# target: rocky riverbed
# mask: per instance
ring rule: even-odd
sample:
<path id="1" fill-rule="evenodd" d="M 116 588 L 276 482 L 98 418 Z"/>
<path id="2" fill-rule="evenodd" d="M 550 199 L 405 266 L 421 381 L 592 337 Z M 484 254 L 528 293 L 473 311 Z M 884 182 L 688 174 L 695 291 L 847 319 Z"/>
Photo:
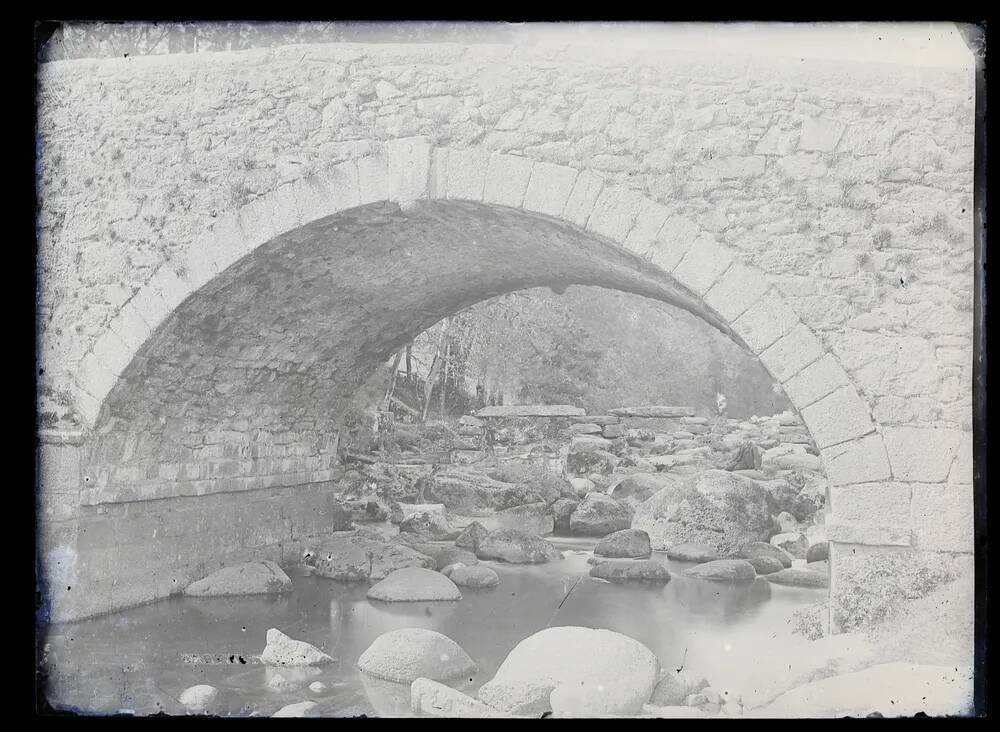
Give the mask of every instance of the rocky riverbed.
<path id="1" fill-rule="evenodd" d="M 853 634 L 810 640 L 794 634 L 803 610 L 822 604 L 830 581 L 824 528 L 826 488 L 817 457 L 794 414 L 740 422 L 684 416 L 639 416 L 643 426 L 630 426 L 623 416 L 560 415 L 510 421 L 488 428 L 477 417 L 462 418 L 464 453 L 477 452 L 474 430 L 493 429 L 501 448 L 444 465 L 370 460 L 349 471 L 338 488 L 333 526 L 289 567 L 258 561 L 224 567 L 197 581 L 169 601 L 62 627 L 51 634 L 44 650 L 52 702 L 65 707 L 108 712 L 291 716 L 643 716 L 647 717 L 778 716 L 801 707 L 818 716 L 852 713 L 908 714 L 957 703 L 970 685 L 963 667 L 888 664 L 867 638 Z M 907 672 L 922 681 L 911 688 L 893 686 L 893 700 L 870 687 L 877 675 Z"/>

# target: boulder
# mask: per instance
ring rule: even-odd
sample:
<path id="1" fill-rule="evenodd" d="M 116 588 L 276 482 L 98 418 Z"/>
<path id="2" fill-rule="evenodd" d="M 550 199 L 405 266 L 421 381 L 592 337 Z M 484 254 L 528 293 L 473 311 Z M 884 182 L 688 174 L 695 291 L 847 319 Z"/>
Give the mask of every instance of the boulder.
<path id="1" fill-rule="evenodd" d="M 369 588 L 365 596 L 371 599 L 392 602 L 421 601 L 452 601 L 461 599 L 461 594 L 455 584 L 441 573 L 428 569 L 412 567 L 396 570 Z"/>
<path id="2" fill-rule="evenodd" d="M 390 509 L 379 497 L 361 497 L 359 498 L 350 498 L 343 501 L 344 508 L 348 511 L 353 522 L 379 522 L 388 520 L 390 516 Z"/>
<path id="3" fill-rule="evenodd" d="M 628 445 L 635 447 L 640 447 L 652 442 L 656 439 L 656 435 L 652 430 L 637 428 L 625 429 L 624 437 Z"/>
<path id="4" fill-rule="evenodd" d="M 770 557 L 779 561 L 786 568 L 792 566 L 793 558 L 789 553 L 779 547 L 769 543 L 761 541 L 755 541 L 747 544 L 742 547 L 738 553 L 738 557 L 748 559 L 759 557 Z"/>
<path id="5" fill-rule="evenodd" d="M 328 689 L 327 685 L 319 681 L 315 681 L 310 683 L 308 688 L 311 692 L 319 694 L 324 692 Z"/>
<path id="6" fill-rule="evenodd" d="M 479 689 L 478 698 L 490 706 L 508 713 L 538 716 L 548 711 L 573 713 L 581 691 L 587 699 L 586 713 L 594 716 L 638 714 L 652 692 L 659 675 L 659 662 L 650 650 L 632 638 L 609 630 L 569 626 L 548 628 L 532 635 L 520 642 L 504 660 L 493 679 Z M 561 692 L 550 702 L 553 691 L 566 687 L 568 699 Z"/>
<path id="7" fill-rule="evenodd" d="M 203 684 L 190 687 L 184 690 L 178 697 L 178 701 L 191 712 L 199 714 L 205 712 L 208 707 L 218 696 L 218 689 L 212 686 Z"/>
<path id="8" fill-rule="evenodd" d="M 423 628 L 404 628 L 382 633 L 360 656 L 357 663 L 361 671 L 377 678 L 398 683 L 410 683 L 422 677 L 438 681 L 445 681 L 474 674 L 477 670 L 477 666 L 465 651 L 454 641 L 441 633 Z"/>
<path id="9" fill-rule="evenodd" d="M 551 534 L 554 528 L 554 516 L 547 504 L 539 502 L 509 508 L 499 511 L 492 517 L 483 519 L 483 523 L 491 530 L 496 530 L 504 528 L 512 528 L 540 536 Z"/>
<path id="10" fill-rule="evenodd" d="M 456 547 L 467 549 L 473 552 L 477 552 L 479 542 L 489 534 L 489 530 L 479 522 L 473 521 L 459 535 L 455 540 Z"/>
<path id="11" fill-rule="evenodd" d="M 426 503 L 414 504 L 394 502 L 390 508 L 390 521 L 397 524 L 401 523 L 412 516 L 426 513 L 437 515 L 443 520 L 446 518 L 446 509 L 444 504 L 438 503 L 430 504 Z M 423 482 L 425 486 L 429 486 L 429 479 Z"/>
<path id="12" fill-rule="evenodd" d="M 829 587 L 829 575 L 823 572 L 803 567 L 790 567 L 767 575 L 767 580 L 775 584 L 803 587 L 811 587 L 824 588 Z"/>
<path id="13" fill-rule="evenodd" d="M 752 565 L 745 560 L 735 559 L 725 559 L 712 561 L 697 565 L 684 572 L 689 576 L 701 579 L 735 582 L 752 581 L 756 578 L 756 573 Z"/>
<path id="14" fill-rule="evenodd" d="M 278 594 L 291 592 L 293 588 L 290 578 L 275 562 L 267 560 L 256 562 L 249 562 L 222 568 L 187 586 L 184 591 L 185 596 L 233 596 L 263 594 Z"/>
<path id="15" fill-rule="evenodd" d="M 451 526 L 445 517 L 437 514 L 424 512 L 410 516 L 402 521 L 399 526 L 400 532 L 413 533 L 429 541 L 455 540 L 460 533 L 461 529 Z"/>
<path id="16" fill-rule="evenodd" d="M 647 558 L 651 556 L 651 550 L 649 537 L 644 531 L 637 529 L 624 529 L 605 536 L 597 545 L 594 550 L 595 555 L 614 558 Z"/>
<path id="17" fill-rule="evenodd" d="M 592 473 L 609 474 L 613 472 L 618 463 L 619 458 L 606 450 L 594 448 L 587 450 L 578 450 L 567 454 L 566 461 L 566 472 L 571 475 L 584 476 Z"/>
<path id="18" fill-rule="evenodd" d="M 780 560 L 771 556 L 754 556 L 745 560 L 751 564 L 758 575 L 769 575 L 783 570 L 784 566 Z"/>
<path id="19" fill-rule="evenodd" d="M 473 552 L 455 546 L 423 543 L 411 545 L 413 549 L 434 559 L 435 563 L 434 569 L 440 571 L 446 566 L 458 563 L 462 563 L 470 566 L 477 564 L 478 560 Z"/>
<path id="20" fill-rule="evenodd" d="M 680 543 L 701 543 L 711 546 L 723 556 L 732 556 L 743 545 L 753 541 L 765 541 L 770 537 L 773 525 L 767 492 L 756 482 L 734 473 L 713 469 L 686 475 L 677 484 L 662 489 L 637 507 L 632 524 L 632 528 L 641 528 L 649 533 L 654 550 L 663 550 Z"/>
<path id="21" fill-rule="evenodd" d="M 576 496 L 583 498 L 589 493 L 594 491 L 596 487 L 593 481 L 587 478 L 582 478 L 578 477 L 569 479 L 569 482 Z"/>
<path id="22" fill-rule="evenodd" d="M 571 514 L 579 506 L 579 501 L 567 498 L 560 498 L 552 504 L 553 522 L 553 531 L 569 532 L 569 523 Z"/>
<path id="23" fill-rule="evenodd" d="M 591 493 L 577 507 L 570 516 L 570 532 L 576 535 L 591 536 L 603 536 L 624 529 L 629 528 L 632 521 L 632 511 L 612 498 L 599 493 Z"/>
<path id="24" fill-rule="evenodd" d="M 624 426 L 620 424 L 610 424 L 604 426 L 601 433 L 605 438 L 612 439 L 620 438 L 624 436 Z"/>
<path id="25" fill-rule="evenodd" d="M 313 558 L 316 576 L 342 581 L 362 581 L 383 579 L 395 570 L 407 567 L 433 568 L 435 564 L 433 559 L 406 545 L 355 532 L 344 536 L 326 539 L 315 550 Z"/>
<path id="26" fill-rule="evenodd" d="M 492 708 L 482 702 L 459 691 L 433 680 L 425 678 L 418 678 L 411 684 L 411 712 L 434 717 L 455 718 L 493 718 L 510 716 Z"/>
<path id="27" fill-rule="evenodd" d="M 266 634 L 266 646 L 261 655 L 261 661 L 265 664 L 271 666 L 286 666 L 290 667 L 303 666 L 312 666 L 332 663 L 334 659 L 314 646 L 306 642 L 293 639 L 275 628 L 270 628 Z"/>
<path id="28" fill-rule="evenodd" d="M 800 718 L 864 717 L 877 713 L 885 717 L 911 717 L 921 712 L 929 717 L 950 716 L 967 716 L 973 714 L 973 674 L 971 668 L 923 665 L 895 662 L 876 665 L 863 670 L 831 677 L 805 684 L 782 694 L 765 707 L 754 710 L 754 716 L 773 718 L 795 717 Z"/>
<path id="29" fill-rule="evenodd" d="M 320 716 L 320 708 L 317 703 L 310 701 L 305 701 L 287 705 L 275 712 L 272 716 L 274 718 L 295 717 L 293 718 L 314 718 Z"/>
<path id="30" fill-rule="evenodd" d="M 635 473 L 624 478 L 614 485 L 608 492 L 611 497 L 620 502 L 628 504 L 634 509 L 660 491 L 666 488 L 674 487 L 684 480 L 683 476 L 673 473 Z"/>
<path id="31" fill-rule="evenodd" d="M 693 543 L 682 543 L 670 547 L 666 551 L 667 556 L 671 559 L 694 562 L 703 563 L 722 559 L 721 555 L 712 547 L 705 544 Z"/>
<path id="32" fill-rule="evenodd" d="M 478 589 L 494 587 L 500 585 L 500 579 L 497 573 L 491 568 L 483 565 L 469 566 L 462 564 L 456 564 L 445 575 L 458 586 Z"/>
<path id="33" fill-rule="evenodd" d="M 670 706 L 683 705 L 685 700 L 689 695 L 697 693 L 710 685 L 707 679 L 686 669 L 679 671 L 668 669 L 666 673 L 656 686 L 649 701 L 652 706 Z"/>
<path id="34" fill-rule="evenodd" d="M 804 534 L 797 532 L 785 532 L 771 537 L 770 542 L 772 545 L 784 550 L 794 558 L 804 559 L 809 545 L 808 540 Z"/>
<path id="35" fill-rule="evenodd" d="M 476 553 L 480 559 L 495 560 L 512 563 L 542 563 L 563 558 L 561 553 L 553 545 L 541 538 L 515 529 L 501 529 L 490 533 L 480 541 Z"/>
<path id="36" fill-rule="evenodd" d="M 427 497 L 442 504 L 450 511 L 463 515 L 476 517 L 490 515 L 497 511 L 521 505 L 540 502 L 550 503 L 560 496 L 558 488 L 551 484 L 533 484 L 501 481 L 492 476 L 473 470 L 452 470 L 436 475 L 427 492 Z"/>
<path id="37" fill-rule="evenodd" d="M 594 423 L 579 423 L 571 425 L 570 429 L 573 434 L 582 435 L 601 434 L 603 428 L 599 425 Z"/>
<path id="38" fill-rule="evenodd" d="M 822 541 L 811 545 L 807 550 L 805 560 L 810 563 L 829 559 L 829 543 L 826 541 Z"/>
<path id="39" fill-rule="evenodd" d="M 589 576 L 613 582 L 621 582 L 637 580 L 666 583 L 670 580 L 670 575 L 667 569 L 656 561 L 645 559 L 609 559 L 599 561 L 589 572 Z"/>
<path id="40" fill-rule="evenodd" d="M 798 522 L 792 514 L 786 511 L 783 511 L 776 516 L 776 521 L 782 532 L 787 533 L 796 532 L 798 529 Z"/>

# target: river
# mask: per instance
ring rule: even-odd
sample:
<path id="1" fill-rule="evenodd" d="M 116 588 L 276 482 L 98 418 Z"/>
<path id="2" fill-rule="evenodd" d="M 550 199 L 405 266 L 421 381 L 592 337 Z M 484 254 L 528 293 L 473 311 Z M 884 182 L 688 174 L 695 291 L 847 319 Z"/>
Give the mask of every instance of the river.
<path id="1" fill-rule="evenodd" d="M 692 565 L 654 554 L 673 574 L 667 585 L 611 584 L 587 576 L 595 540 L 550 538 L 565 554 L 565 560 L 542 565 L 512 565 L 488 562 L 502 578 L 499 587 L 480 590 L 463 588 L 460 602 L 385 603 L 366 599 L 367 583 L 339 583 L 311 576 L 293 576 L 295 592 L 281 597 L 191 598 L 180 596 L 100 617 L 52 627 L 47 638 L 48 698 L 53 706 L 85 712 L 185 713 L 176 696 L 194 684 L 209 684 L 221 690 L 209 713 L 224 715 L 272 714 L 284 705 L 309 699 L 318 703 L 323 716 L 409 716 L 409 687 L 372 679 L 356 669 L 356 660 L 378 635 L 401 627 L 423 627 L 438 631 L 457 641 L 479 665 L 476 675 L 450 684 L 470 694 L 491 678 L 510 650 L 522 639 L 543 628 L 564 624 L 616 630 L 643 643 L 657 655 L 665 667 L 685 667 L 706 676 L 716 690 L 730 698 L 752 699 L 759 682 L 801 651 L 804 640 L 792 634 L 788 616 L 796 608 L 822 600 L 829 591 L 773 585 L 761 578 L 750 584 L 729 584 L 688 578 L 681 571 Z M 258 661 L 269 627 L 276 627 L 294 638 L 312 643 L 338 660 L 329 666 L 280 673 L 301 685 L 294 690 L 274 691 L 267 683 L 272 672 Z M 307 687 L 316 680 L 328 687 L 318 694 Z"/>

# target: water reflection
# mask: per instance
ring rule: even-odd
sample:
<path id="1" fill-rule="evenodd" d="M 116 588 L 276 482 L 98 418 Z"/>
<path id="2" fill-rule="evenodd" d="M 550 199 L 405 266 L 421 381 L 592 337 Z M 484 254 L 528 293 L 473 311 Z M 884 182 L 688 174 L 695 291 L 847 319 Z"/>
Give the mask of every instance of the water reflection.
<path id="1" fill-rule="evenodd" d="M 616 585 L 589 577 L 592 540 L 557 540 L 566 559 L 545 565 L 519 566 L 487 562 L 502 578 L 499 587 L 483 590 L 464 589 L 461 602 L 390 603 L 367 600 L 365 583 L 340 583 L 317 577 L 293 577 L 295 593 L 278 598 L 175 598 L 100 618 L 57 627 L 48 635 L 51 703 L 104 712 L 130 707 L 138 713 L 184 713 L 176 699 L 184 688 L 205 682 L 220 689 L 212 714 L 271 714 L 283 705 L 312 699 L 326 716 L 410 716 L 408 686 L 370 678 L 359 671 L 355 661 L 378 635 L 401 627 L 424 627 L 454 638 L 475 660 L 479 670 L 462 686 L 472 693 L 491 676 L 517 642 L 543 628 L 562 624 L 614 629 L 646 644 L 667 667 L 687 666 L 707 676 L 717 689 L 752 689 L 759 664 L 789 644 L 788 613 L 824 597 L 827 591 L 773 586 L 763 579 L 743 584 L 716 583 L 683 576 L 687 565 L 654 555 L 673 575 L 667 585 L 636 584 Z M 337 662 L 309 670 L 279 669 L 288 685 L 271 685 L 275 672 L 257 662 L 270 626 L 311 643 L 333 656 Z M 317 694 L 307 687 L 314 679 L 326 687 Z"/>

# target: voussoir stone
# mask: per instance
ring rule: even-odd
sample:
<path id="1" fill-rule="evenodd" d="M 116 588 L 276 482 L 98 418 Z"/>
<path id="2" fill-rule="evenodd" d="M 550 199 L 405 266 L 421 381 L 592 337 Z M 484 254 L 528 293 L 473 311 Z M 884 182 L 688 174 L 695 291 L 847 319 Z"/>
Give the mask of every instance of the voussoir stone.
<path id="1" fill-rule="evenodd" d="M 361 671 L 377 678 L 398 683 L 410 683 L 422 677 L 438 681 L 444 681 L 473 674 L 477 671 L 477 666 L 468 654 L 454 641 L 441 633 L 423 628 L 402 628 L 382 634 L 362 653 L 358 660 L 358 666 Z"/>
<path id="2" fill-rule="evenodd" d="M 371 599 L 391 602 L 410 601 L 452 601 L 461 599 L 461 594 L 457 587 L 450 579 L 439 572 L 417 567 L 410 567 L 393 571 L 386 578 L 371 586 L 365 596 Z"/>

